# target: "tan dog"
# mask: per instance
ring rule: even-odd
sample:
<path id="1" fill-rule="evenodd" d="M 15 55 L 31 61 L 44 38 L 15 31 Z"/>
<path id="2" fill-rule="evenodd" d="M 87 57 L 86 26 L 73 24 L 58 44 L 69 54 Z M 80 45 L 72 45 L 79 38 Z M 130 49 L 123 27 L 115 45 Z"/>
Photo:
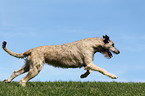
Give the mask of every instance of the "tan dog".
<path id="1" fill-rule="evenodd" d="M 18 58 L 22 58 L 27 57 L 25 65 L 20 69 L 18 71 L 14 71 L 10 78 L 8 80 L 4 80 L 4 82 L 11 82 L 14 78 L 23 73 L 28 72 L 28 73 L 21 81 L 20 79 L 20 83 L 22 86 L 26 86 L 26 82 L 33 78 L 34 77 L 40 72 L 44 65 L 46 63 L 50 64 L 56 67 L 71 68 L 85 67 L 85 70 L 87 70 L 87 72 L 81 75 L 81 78 L 84 78 L 88 76 L 91 72 L 91 70 L 94 70 L 99 72 L 103 74 L 112 78 L 113 79 L 117 79 L 118 77 L 97 66 L 94 64 L 93 63 L 94 55 L 96 52 L 100 52 L 104 54 L 106 56 L 104 57 L 110 58 L 112 57 L 112 53 L 109 51 L 111 51 L 116 54 L 120 54 L 119 50 L 114 47 L 114 43 L 111 41 L 107 35 L 106 35 L 102 37 L 104 38 L 88 38 L 71 43 L 69 43 L 61 45 L 46 46 L 42 46 L 35 48 L 29 50 L 24 53 L 21 54 L 15 53 L 7 49 L 6 46 L 7 43 L 4 40 L 2 48 L 9 54 L 13 56 Z"/>

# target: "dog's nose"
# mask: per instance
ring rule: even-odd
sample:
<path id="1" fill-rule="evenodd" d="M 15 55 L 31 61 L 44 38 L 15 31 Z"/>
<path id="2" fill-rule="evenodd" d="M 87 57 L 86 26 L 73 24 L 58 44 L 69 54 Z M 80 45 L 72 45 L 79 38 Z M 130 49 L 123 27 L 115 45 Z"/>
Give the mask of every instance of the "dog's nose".
<path id="1" fill-rule="evenodd" d="M 119 50 L 117 54 L 120 54 L 120 52 Z"/>

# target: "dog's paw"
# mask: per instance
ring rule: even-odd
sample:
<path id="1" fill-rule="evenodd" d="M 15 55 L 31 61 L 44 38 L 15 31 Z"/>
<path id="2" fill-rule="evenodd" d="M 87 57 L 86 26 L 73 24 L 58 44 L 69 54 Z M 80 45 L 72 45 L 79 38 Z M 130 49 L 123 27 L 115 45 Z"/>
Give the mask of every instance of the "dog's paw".
<path id="1" fill-rule="evenodd" d="M 119 78 L 118 77 L 114 75 L 110 78 L 115 79 Z"/>
<path id="2" fill-rule="evenodd" d="M 21 79 L 19 83 L 22 87 L 26 87 L 26 82 L 23 82 Z"/>
<path id="3" fill-rule="evenodd" d="M 12 81 L 5 80 L 2 82 L 6 83 L 10 83 Z"/>
<path id="4" fill-rule="evenodd" d="M 79 77 L 82 78 L 86 78 L 88 76 L 85 74 L 83 74 Z"/>

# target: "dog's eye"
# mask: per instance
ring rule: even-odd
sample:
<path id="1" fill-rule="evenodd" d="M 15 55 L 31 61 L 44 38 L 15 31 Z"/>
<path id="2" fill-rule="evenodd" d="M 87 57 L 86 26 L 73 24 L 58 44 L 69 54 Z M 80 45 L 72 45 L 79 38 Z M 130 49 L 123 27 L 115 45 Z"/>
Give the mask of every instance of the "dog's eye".
<path id="1" fill-rule="evenodd" d="M 114 46 L 114 44 L 111 45 Z"/>

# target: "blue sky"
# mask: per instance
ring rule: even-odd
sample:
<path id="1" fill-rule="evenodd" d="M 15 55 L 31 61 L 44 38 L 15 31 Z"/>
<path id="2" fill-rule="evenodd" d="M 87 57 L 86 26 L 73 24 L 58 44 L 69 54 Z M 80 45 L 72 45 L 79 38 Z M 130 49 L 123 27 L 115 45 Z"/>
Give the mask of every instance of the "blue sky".
<path id="1" fill-rule="evenodd" d="M 93 37 L 101 37 L 105 34 L 109 35 L 112 41 L 114 41 L 115 45 L 121 52 L 118 56 L 114 54 L 114 57 L 110 59 L 106 59 L 102 54 L 98 53 L 95 54 L 94 63 L 98 66 L 103 68 L 119 77 L 118 79 L 114 80 L 105 76 L 98 72 L 93 71 L 88 77 L 84 79 L 80 79 L 80 75 L 85 72 L 84 68 L 68 69 L 55 68 L 46 64 L 40 73 L 33 79 L 30 81 L 105 81 L 109 82 L 113 81 L 120 82 L 145 82 L 145 50 L 144 52 L 145 46 L 145 1 L 143 0 L 87 0 L 0 0 L 0 42 L 7 41 L 8 43 L 7 47 L 11 50 L 18 53 L 22 53 L 32 48 L 45 45 L 59 45 L 65 43 L 76 41 L 84 38 Z M 0 81 L 2 81 L 9 78 L 13 71 L 20 69 L 24 63 L 24 59 L 18 59 L 9 55 L 0 48 Z M 27 74 L 24 74 L 13 80 L 18 81 L 23 78 Z"/>

